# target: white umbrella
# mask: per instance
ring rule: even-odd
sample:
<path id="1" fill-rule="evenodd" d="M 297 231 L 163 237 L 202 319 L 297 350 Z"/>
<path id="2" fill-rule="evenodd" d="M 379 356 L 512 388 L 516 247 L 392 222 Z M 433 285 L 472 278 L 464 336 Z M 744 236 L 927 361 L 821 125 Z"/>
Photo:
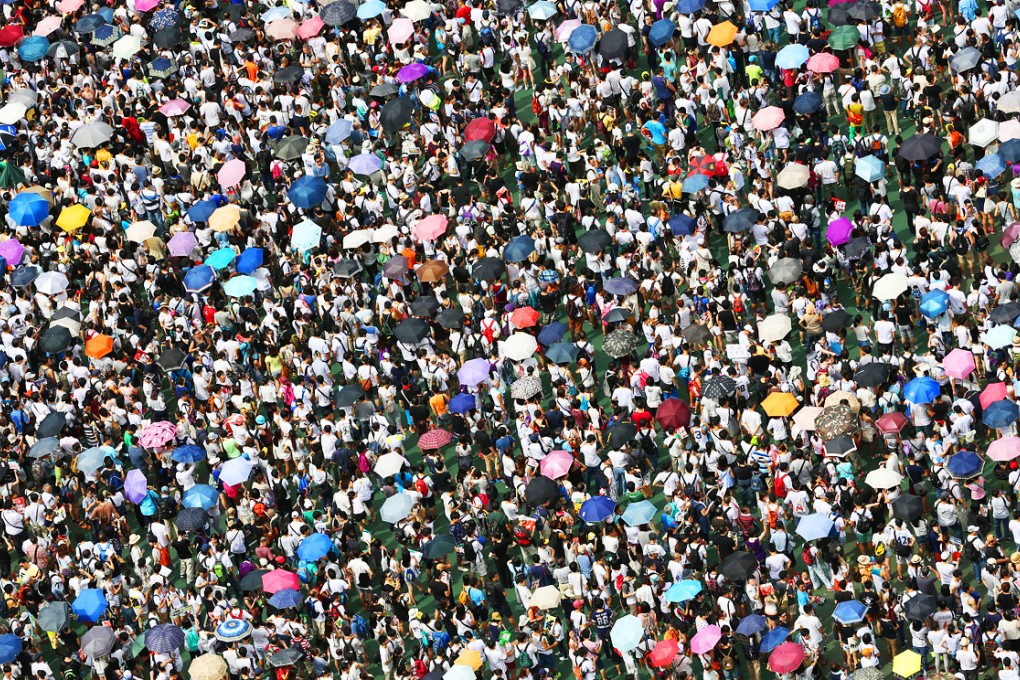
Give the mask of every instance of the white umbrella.
<path id="1" fill-rule="evenodd" d="M 555 586 L 550 585 L 539 588 L 533 593 L 528 606 L 534 606 L 545 611 L 559 606 L 562 596 L 560 590 Z"/>
<path id="2" fill-rule="evenodd" d="M 351 232 L 344 237 L 342 245 L 346 249 L 355 249 L 372 241 L 373 230 L 369 229 L 364 229 Z"/>
<path id="3" fill-rule="evenodd" d="M 894 488 L 900 484 L 903 478 L 899 473 L 883 466 L 869 473 L 865 479 L 866 483 L 873 488 L 881 490 Z"/>
<path id="4" fill-rule="evenodd" d="M 396 523 L 408 517 L 416 502 L 413 496 L 407 493 L 398 493 L 387 498 L 380 508 L 380 516 L 383 521 L 392 524 Z"/>
<path id="5" fill-rule="evenodd" d="M 999 123 L 987 118 L 983 118 L 971 127 L 968 134 L 968 140 L 970 144 L 982 147 L 984 147 L 996 140 L 999 134 Z"/>
<path id="6" fill-rule="evenodd" d="M 134 223 L 129 227 L 126 233 L 128 240 L 137 243 L 142 243 L 153 236 L 156 232 L 156 227 L 151 221 L 143 220 Z"/>
<path id="7" fill-rule="evenodd" d="M 822 411 L 822 407 L 804 406 L 793 415 L 793 424 L 796 428 L 807 431 L 813 431 L 815 428 L 815 420 Z"/>
<path id="8" fill-rule="evenodd" d="M 875 284 L 873 290 L 873 295 L 881 301 L 885 301 L 894 300 L 909 288 L 909 280 L 905 275 L 897 273 L 889 273 L 880 278 Z"/>
<path id="9" fill-rule="evenodd" d="M 784 314 L 773 314 L 758 324 L 758 332 L 762 343 L 768 343 L 780 340 L 786 337 L 792 329 L 792 323 L 790 317 Z"/>
<path id="10" fill-rule="evenodd" d="M 473 669 L 469 666 L 460 664 L 456 664 L 449 669 L 443 676 L 443 680 L 475 680 L 477 677 Z"/>
<path id="11" fill-rule="evenodd" d="M 414 21 L 422 21 L 428 18 L 431 13 L 431 5 L 423 0 L 412 0 L 408 2 L 401 11 L 402 15 Z"/>
<path id="12" fill-rule="evenodd" d="M 803 187 L 807 184 L 810 177 L 810 169 L 805 165 L 797 163 L 791 163 L 784 168 L 779 174 L 777 178 L 777 182 L 781 188 L 788 189 L 797 189 Z"/>
<path id="13" fill-rule="evenodd" d="M 1000 142 L 1005 142 L 1014 139 L 1020 139 L 1020 120 L 1016 119 L 1010 119 L 1010 120 L 1000 123 L 998 127 L 998 138 Z"/>
<path id="14" fill-rule="evenodd" d="M 524 333 L 515 333 L 506 340 L 504 344 L 504 355 L 508 358 L 515 361 L 522 361 L 532 356 L 537 349 L 538 345 L 536 338 L 534 336 Z"/>
<path id="15" fill-rule="evenodd" d="M 34 284 L 38 292 L 48 295 L 56 295 L 65 291 L 69 284 L 67 277 L 63 273 L 50 271 L 42 274 L 35 280 Z"/>
<path id="16" fill-rule="evenodd" d="M 396 475 L 408 462 L 404 456 L 398 453 L 390 452 L 379 457 L 374 468 L 375 473 L 384 478 Z"/>
<path id="17" fill-rule="evenodd" d="M 113 44 L 111 52 L 114 57 L 125 59 L 129 59 L 139 52 L 142 47 L 140 39 L 133 35 L 125 35 L 119 39 Z"/>
<path id="18" fill-rule="evenodd" d="M 1004 94 L 998 99 L 997 105 L 998 110 L 1004 113 L 1020 113 L 1020 91 L 1013 90 Z"/>
<path id="19" fill-rule="evenodd" d="M 24 103 L 17 101 L 13 101 L 0 108 L 0 123 L 5 124 L 14 124 L 25 118 L 28 109 Z"/>
<path id="20" fill-rule="evenodd" d="M 399 231 L 396 225 L 392 224 L 386 224 L 372 231 L 372 243 L 381 243 L 390 241 L 398 235 Z"/>
<path id="21" fill-rule="evenodd" d="M 222 483 L 233 486 L 243 483 L 247 481 L 255 465 L 249 460 L 243 457 L 239 457 L 227 461 L 221 468 L 219 479 Z"/>

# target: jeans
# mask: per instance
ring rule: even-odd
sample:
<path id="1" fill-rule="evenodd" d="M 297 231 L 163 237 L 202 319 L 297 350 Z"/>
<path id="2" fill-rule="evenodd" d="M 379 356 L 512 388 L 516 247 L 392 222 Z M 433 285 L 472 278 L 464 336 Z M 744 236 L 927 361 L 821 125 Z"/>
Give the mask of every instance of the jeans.
<path id="1" fill-rule="evenodd" d="M 926 669 L 928 664 L 928 659 L 929 653 L 927 645 L 922 647 L 913 646 L 912 648 L 917 654 L 921 655 L 922 659 L 922 670 Z"/>
<path id="2" fill-rule="evenodd" d="M 1002 540 L 1006 539 L 1009 535 L 1009 531 L 1008 526 L 1009 518 L 993 518 L 994 526 L 994 533 L 997 539 Z"/>

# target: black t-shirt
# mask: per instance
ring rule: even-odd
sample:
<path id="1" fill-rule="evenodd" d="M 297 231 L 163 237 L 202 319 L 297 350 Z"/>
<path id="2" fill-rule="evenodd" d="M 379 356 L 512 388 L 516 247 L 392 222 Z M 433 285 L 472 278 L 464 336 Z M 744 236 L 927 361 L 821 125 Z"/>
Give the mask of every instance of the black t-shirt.
<path id="1" fill-rule="evenodd" d="M 899 306 L 894 310 L 894 314 L 897 324 L 902 325 L 909 325 L 911 322 L 911 310 L 905 306 Z"/>
<path id="2" fill-rule="evenodd" d="M 628 160 L 636 160 L 642 144 L 642 139 L 637 135 L 632 134 L 625 137 L 622 142 L 624 149 L 625 149 Z"/>

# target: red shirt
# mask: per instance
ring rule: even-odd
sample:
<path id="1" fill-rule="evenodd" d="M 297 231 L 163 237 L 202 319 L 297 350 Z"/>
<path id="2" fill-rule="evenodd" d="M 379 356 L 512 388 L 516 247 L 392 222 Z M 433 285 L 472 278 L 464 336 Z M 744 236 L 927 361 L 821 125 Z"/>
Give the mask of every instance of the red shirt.
<path id="1" fill-rule="evenodd" d="M 466 25 L 471 25 L 471 8 L 467 6 L 463 6 L 458 8 L 456 12 L 455 17 L 459 19 L 463 19 Z"/>
<path id="2" fill-rule="evenodd" d="M 641 410 L 639 411 L 635 411 L 632 415 L 632 420 L 639 429 L 643 427 L 646 423 L 650 423 L 652 419 L 651 413 L 646 410 Z"/>

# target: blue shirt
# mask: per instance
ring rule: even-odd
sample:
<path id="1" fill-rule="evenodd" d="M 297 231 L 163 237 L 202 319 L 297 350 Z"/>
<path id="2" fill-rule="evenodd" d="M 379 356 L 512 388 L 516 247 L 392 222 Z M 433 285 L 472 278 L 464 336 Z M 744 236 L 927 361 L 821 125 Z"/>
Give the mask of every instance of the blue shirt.
<path id="1" fill-rule="evenodd" d="M 667 140 L 666 138 L 667 132 L 666 128 L 659 122 L 655 120 L 650 120 L 643 125 L 643 129 L 648 130 L 651 135 L 652 141 L 655 144 L 665 144 Z"/>

